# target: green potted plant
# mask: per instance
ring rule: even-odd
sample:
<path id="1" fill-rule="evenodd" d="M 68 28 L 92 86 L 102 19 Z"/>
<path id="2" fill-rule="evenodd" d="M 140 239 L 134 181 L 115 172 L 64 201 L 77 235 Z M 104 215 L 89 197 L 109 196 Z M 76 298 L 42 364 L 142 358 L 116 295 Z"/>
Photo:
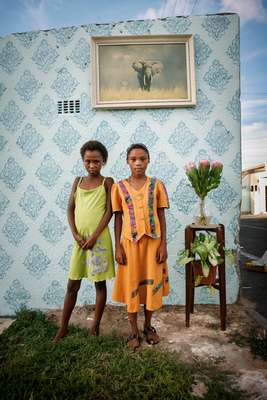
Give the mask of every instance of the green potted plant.
<path id="1" fill-rule="evenodd" d="M 190 262 L 193 262 L 194 274 L 194 278 L 195 286 L 201 285 L 207 285 L 211 286 L 215 283 L 217 271 L 217 266 L 223 262 L 220 252 L 219 245 L 215 237 L 211 234 L 207 232 L 206 234 L 200 233 L 195 238 L 191 245 L 190 249 L 186 249 L 179 251 L 178 256 L 177 265 L 184 265 Z M 227 256 L 231 263 L 233 262 L 233 255 L 231 250 L 225 250 L 224 248 L 225 256 Z"/>

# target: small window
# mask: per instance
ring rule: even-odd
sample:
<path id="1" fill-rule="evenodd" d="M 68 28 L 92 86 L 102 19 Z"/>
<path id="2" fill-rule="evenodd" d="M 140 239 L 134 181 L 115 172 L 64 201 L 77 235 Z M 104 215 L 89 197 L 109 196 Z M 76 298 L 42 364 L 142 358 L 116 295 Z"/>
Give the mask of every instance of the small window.
<path id="1" fill-rule="evenodd" d="M 71 113 L 71 114 L 76 113 L 80 113 L 80 100 L 66 100 L 62 101 L 59 101 L 57 102 L 58 114 L 62 114 Z"/>
<path id="2" fill-rule="evenodd" d="M 252 193 L 254 190 L 254 189 L 253 185 L 251 185 L 250 190 Z"/>
<path id="3" fill-rule="evenodd" d="M 257 185 L 255 185 L 254 188 L 255 191 L 257 191 Z"/>

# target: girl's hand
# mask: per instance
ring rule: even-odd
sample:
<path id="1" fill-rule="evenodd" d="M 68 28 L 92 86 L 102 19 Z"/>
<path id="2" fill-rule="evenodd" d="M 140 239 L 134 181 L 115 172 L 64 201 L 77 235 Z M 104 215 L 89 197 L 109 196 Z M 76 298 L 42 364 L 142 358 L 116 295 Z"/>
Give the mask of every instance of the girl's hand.
<path id="1" fill-rule="evenodd" d="M 120 245 L 116 246 L 115 253 L 115 258 L 118 264 L 125 265 L 126 265 L 127 261 L 126 255 L 122 244 L 118 244 Z"/>
<path id="2" fill-rule="evenodd" d="M 157 250 L 156 256 L 156 260 L 158 264 L 165 262 L 167 259 L 168 254 L 167 253 L 167 246 L 165 241 L 163 242 L 161 242 L 161 243 Z"/>
<path id="3" fill-rule="evenodd" d="M 74 234 L 73 235 L 73 236 L 76 242 L 78 243 L 79 247 L 83 248 L 84 242 L 85 244 L 85 239 L 77 233 L 76 233 Z"/>
<path id="4" fill-rule="evenodd" d="M 83 250 L 87 250 L 89 249 L 91 250 L 94 246 L 96 242 L 97 238 L 96 238 L 92 236 L 88 238 L 87 238 L 84 243 L 82 247 Z"/>

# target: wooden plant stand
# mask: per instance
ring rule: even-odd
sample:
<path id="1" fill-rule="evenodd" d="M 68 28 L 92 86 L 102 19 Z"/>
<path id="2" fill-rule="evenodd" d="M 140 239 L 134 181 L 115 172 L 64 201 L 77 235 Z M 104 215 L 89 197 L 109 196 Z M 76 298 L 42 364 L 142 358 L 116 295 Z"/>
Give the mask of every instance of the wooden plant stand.
<path id="1" fill-rule="evenodd" d="M 190 250 L 191 243 L 194 241 L 197 231 L 215 232 L 217 240 L 219 244 L 219 251 L 223 260 L 223 261 L 218 267 L 218 278 L 212 286 L 217 290 L 219 290 L 220 306 L 220 310 L 221 330 L 226 330 L 226 295 L 225 272 L 225 256 L 224 252 L 225 242 L 225 234 L 224 225 L 221 224 L 217 225 L 200 226 L 202 225 L 190 224 L 185 229 L 185 248 Z M 190 313 L 194 313 L 194 303 L 195 285 L 194 266 L 195 260 L 186 264 L 186 327 L 190 327 Z M 201 284 L 198 286 L 203 286 L 206 284 Z"/>

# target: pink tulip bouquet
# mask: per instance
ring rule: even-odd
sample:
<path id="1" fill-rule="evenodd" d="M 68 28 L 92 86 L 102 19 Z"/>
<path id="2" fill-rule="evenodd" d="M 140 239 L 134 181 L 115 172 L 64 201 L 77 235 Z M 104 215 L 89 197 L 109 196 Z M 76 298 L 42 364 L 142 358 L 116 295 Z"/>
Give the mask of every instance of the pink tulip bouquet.
<path id="1" fill-rule="evenodd" d="M 210 191 L 217 188 L 219 186 L 221 178 L 223 168 L 223 164 L 218 161 L 214 161 L 210 163 L 208 160 L 202 160 L 198 163 L 198 167 L 194 162 L 187 163 L 185 167 L 186 174 L 189 180 L 197 195 L 200 199 L 200 216 L 197 222 L 203 225 L 207 225 L 207 219 L 205 214 L 204 205 L 204 200 L 208 193 Z"/>
<path id="2" fill-rule="evenodd" d="M 218 187 L 220 183 L 223 166 L 219 161 L 214 161 L 210 163 L 208 160 L 201 160 L 197 167 L 194 162 L 190 162 L 185 166 L 186 174 L 190 182 L 196 193 L 201 199 L 205 198 L 209 191 Z"/>

